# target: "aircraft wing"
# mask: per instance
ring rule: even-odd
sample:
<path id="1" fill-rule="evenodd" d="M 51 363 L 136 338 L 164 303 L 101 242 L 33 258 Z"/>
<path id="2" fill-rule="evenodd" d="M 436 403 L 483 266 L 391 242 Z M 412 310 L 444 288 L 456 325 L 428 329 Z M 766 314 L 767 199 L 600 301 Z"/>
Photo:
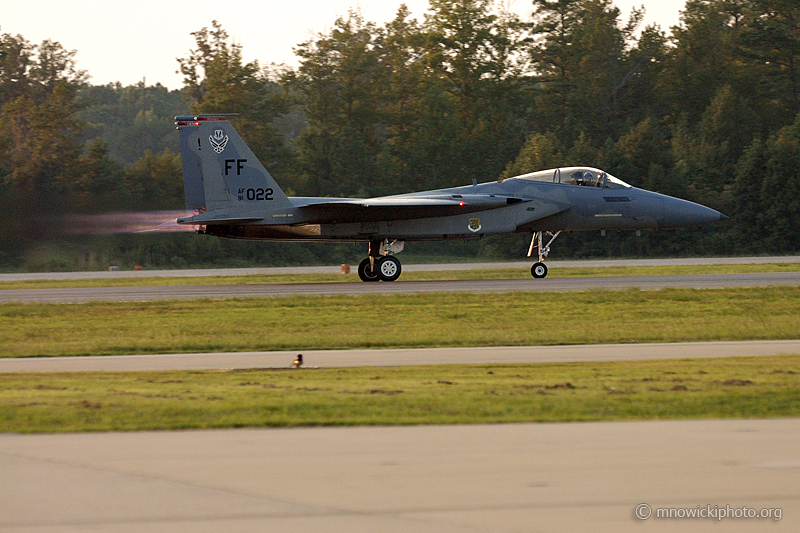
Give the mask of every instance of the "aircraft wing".
<path id="1" fill-rule="evenodd" d="M 408 220 L 413 219 L 451 216 L 498 208 L 531 200 L 520 198 L 495 195 L 465 195 L 427 196 L 400 196 L 365 199 L 338 199 L 330 201 L 312 202 L 298 207 L 312 220 L 320 222 L 336 222 L 340 223 L 391 220 Z"/>

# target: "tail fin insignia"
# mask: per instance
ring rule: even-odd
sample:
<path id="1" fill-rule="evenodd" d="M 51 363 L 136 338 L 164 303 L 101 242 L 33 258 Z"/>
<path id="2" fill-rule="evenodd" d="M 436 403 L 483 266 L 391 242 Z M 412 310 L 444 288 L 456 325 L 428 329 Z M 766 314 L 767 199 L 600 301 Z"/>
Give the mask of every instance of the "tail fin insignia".
<path id="1" fill-rule="evenodd" d="M 229 137 L 225 135 L 223 130 L 219 129 L 215 130 L 213 135 L 208 137 L 214 151 L 218 154 L 223 152 L 227 144 Z"/>

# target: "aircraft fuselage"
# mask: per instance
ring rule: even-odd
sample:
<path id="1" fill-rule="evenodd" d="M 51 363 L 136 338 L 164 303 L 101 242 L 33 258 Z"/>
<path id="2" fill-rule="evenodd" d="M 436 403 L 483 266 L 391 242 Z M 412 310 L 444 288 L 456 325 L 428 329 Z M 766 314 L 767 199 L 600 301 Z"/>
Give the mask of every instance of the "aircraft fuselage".
<path id="1" fill-rule="evenodd" d="M 262 220 L 232 225 L 214 225 L 206 228 L 207 233 L 232 238 L 278 240 L 369 241 L 389 238 L 407 241 L 453 239 L 472 239 L 511 232 L 532 233 L 540 231 L 634 230 L 694 226 L 721 219 L 717 211 L 695 203 L 637 188 L 613 189 L 540 182 L 513 183 L 520 180 L 509 180 L 396 196 L 413 202 L 421 198 L 486 198 L 487 208 L 473 211 L 475 205 L 465 206 L 464 214 L 424 217 L 425 210 L 436 209 L 421 207 L 417 218 L 392 219 L 388 216 L 379 218 L 367 211 L 359 222 L 348 221 L 348 214 L 343 214 L 338 221 L 335 213 L 310 213 L 303 208 L 321 199 L 317 198 L 288 198 L 296 206 L 276 212 L 264 211 Z"/>

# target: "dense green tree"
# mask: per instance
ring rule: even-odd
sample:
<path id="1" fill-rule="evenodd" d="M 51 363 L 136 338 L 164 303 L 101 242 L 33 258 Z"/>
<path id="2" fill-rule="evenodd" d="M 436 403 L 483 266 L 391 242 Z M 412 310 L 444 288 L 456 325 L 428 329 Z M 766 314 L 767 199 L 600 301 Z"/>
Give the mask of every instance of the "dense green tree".
<path id="1" fill-rule="evenodd" d="M 564 157 L 557 137 L 551 131 L 545 134 L 539 133 L 533 134 L 528 138 L 515 159 L 506 168 L 500 178 L 508 178 L 540 170 L 564 166 Z"/>
<path id="2" fill-rule="evenodd" d="M 778 113 L 785 113 L 791 109 L 791 116 L 800 112 L 800 4 L 793 0 L 742 0 L 742 27 L 738 37 L 739 50 L 748 61 L 749 66 L 759 77 L 759 90 L 764 93 L 765 98 Z M 781 102 L 776 108 L 774 101 Z"/>
<path id="3" fill-rule="evenodd" d="M 213 113 L 238 113 L 238 117 L 233 119 L 242 135 L 267 169 L 281 179 L 285 177 L 291 160 L 291 156 L 282 133 L 276 126 L 276 121 L 289 111 L 290 101 L 278 82 L 279 72 L 275 69 L 262 69 L 257 61 L 244 63 L 241 44 L 232 41 L 224 28 L 215 20 L 212 25 L 191 33 L 195 40 L 196 49 L 190 50 L 188 57 L 178 58 L 180 71 L 184 77 L 183 93 L 194 114 Z"/>
<path id="4" fill-rule="evenodd" d="M 155 155 L 148 151 L 145 156 L 125 168 L 124 175 L 124 193 L 136 200 L 137 210 L 170 210 L 182 209 L 184 205 L 184 196 L 182 166 L 180 156 L 166 149 L 164 152 Z"/>
<path id="5" fill-rule="evenodd" d="M 122 165 L 110 156 L 107 144 L 101 138 L 96 138 L 88 144 L 85 156 L 82 160 L 79 174 L 74 183 L 73 190 L 77 203 L 76 210 L 83 212 L 103 211 L 115 206 L 119 208 L 125 204 L 124 200 L 127 196 L 124 188 L 121 184 L 123 173 Z"/>
<path id="6" fill-rule="evenodd" d="M 34 58 L 33 46 L 20 35 L 0 34 L 0 105 L 29 94 L 30 90 L 29 75 Z"/>
<path id="7" fill-rule="evenodd" d="M 662 82 L 663 89 L 666 93 L 674 114 L 686 114 L 691 121 L 698 121 L 721 86 L 731 86 L 737 94 L 740 87 L 745 91 L 752 81 L 744 77 L 745 72 L 737 59 L 736 44 L 741 27 L 740 10 L 736 2 L 725 0 L 688 0 L 681 14 L 680 24 L 672 29 L 673 48 L 665 69 L 665 76 Z"/>
<path id="8" fill-rule="evenodd" d="M 82 124 L 73 116 L 77 108 L 75 101 L 77 87 L 86 80 L 86 73 L 75 67 L 75 51 L 67 51 L 58 43 L 46 40 L 39 45 L 32 44 L 19 35 L 0 34 L 0 138 L 5 148 L 0 155 L 0 182 L 45 201 L 51 196 L 68 192 L 77 173 L 82 147 L 78 140 Z"/>
<path id="9" fill-rule="evenodd" d="M 377 81 L 378 57 L 376 41 L 378 37 L 375 25 L 366 22 L 358 12 L 350 11 L 347 16 L 338 18 L 328 34 L 320 34 L 297 47 L 296 52 L 302 61 L 298 71 L 298 84 L 302 97 L 308 126 L 296 142 L 300 150 L 298 161 L 306 191 L 311 194 L 332 195 L 366 195 L 370 193 L 377 171 L 376 160 L 380 147 L 377 112 Z"/>
<path id="10" fill-rule="evenodd" d="M 641 102 L 633 101 L 634 89 L 643 79 L 640 75 L 645 65 L 660 52 L 658 39 L 649 31 L 647 45 L 638 50 L 634 59 L 631 52 L 633 33 L 641 21 L 643 13 L 634 9 L 628 22 L 624 27 L 619 24 L 620 11 L 608 0 L 535 0 L 534 5 L 534 44 L 530 47 L 531 60 L 541 86 L 536 103 L 538 128 L 556 132 L 564 143 L 573 142 L 582 132 L 599 147 L 607 137 L 616 138 L 630 123 L 630 115 Z"/>
<path id="11" fill-rule="evenodd" d="M 89 141 L 100 137 L 107 145 L 109 156 L 124 164 L 129 164 L 144 156 L 147 149 L 156 154 L 167 148 L 175 152 L 179 152 L 179 140 L 176 134 L 173 117 L 189 113 L 191 109 L 178 90 L 171 91 L 162 85 L 146 86 L 144 81 L 134 85 L 126 86 L 117 83 L 100 86 L 83 86 L 78 94 L 82 108 L 76 116 L 85 123 L 84 138 Z"/>
<path id="12" fill-rule="evenodd" d="M 0 166 L 6 170 L 5 181 L 34 199 L 44 202 L 49 198 L 69 193 L 79 170 L 82 147 L 78 141 L 81 131 L 80 124 L 75 120 L 73 103 L 75 88 L 65 82 L 58 82 L 44 102 L 38 105 L 32 97 L 21 96 L 3 106 L 0 117 L 3 127 L 0 133 L 0 142 L 5 148 Z"/>
<path id="13" fill-rule="evenodd" d="M 424 59 L 430 71 L 429 86 L 447 96 L 447 101 L 437 108 L 430 109 L 433 115 L 444 112 L 446 117 L 438 116 L 438 122 L 451 115 L 454 121 L 450 129 L 453 134 L 442 137 L 450 145 L 442 147 L 450 160 L 437 165 L 444 173 L 440 184 L 450 186 L 460 184 L 475 179 L 483 181 L 497 177 L 517 154 L 524 141 L 527 102 L 521 93 L 523 60 L 519 52 L 524 42 L 524 27 L 515 16 L 509 13 L 494 14 L 493 3 L 487 0 L 431 0 L 424 27 L 427 41 Z"/>
<path id="14" fill-rule="evenodd" d="M 769 140 L 766 151 L 766 170 L 760 192 L 761 219 L 761 229 L 769 236 L 766 240 L 772 250 L 800 250 L 800 234 L 797 230 L 800 226 L 800 115 L 799 113 L 793 125 L 785 127 Z M 753 179 L 758 179 L 758 176 L 749 176 Z"/>
<path id="15" fill-rule="evenodd" d="M 422 59 L 425 52 L 425 36 L 417 20 L 411 18 L 411 13 L 405 5 L 401 5 L 394 19 L 385 26 L 385 32 L 378 41 L 379 65 L 375 72 L 376 84 L 380 89 L 380 101 L 377 111 L 377 115 L 384 139 L 377 157 L 377 164 L 380 171 L 373 181 L 372 194 L 402 193 L 406 180 L 421 185 L 433 176 L 424 163 L 425 157 L 420 149 L 422 139 L 429 144 L 435 134 L 430 135 L 422 125 L 421 117 L 425 116 L 426 66 Z"/>
<path id="16" fill-rule="evenodd" d="M 625 180 L 634 185 L 670 194 L 679 194 L 675 187 L 663 182 L 663 169 L 671 167 L 672 164 L 668 132 L 664 126 L 657 118 L 647 117 L 620 137 L 616 145 L 616 152 L 618 159 L 614 171 L 625 177 Z"/>
<path id="17" fill-rule="evenodd" d="M 3 147 L 0 157 L 0 201 L 4 207 L 0 216 L 0 261 L 12 261 L 23 251 L 32 238 L 43 234 L 43 225 L 39 220 L 40 215 L 55 206 L 69 191 L 75 177 L 79 172 L 81 147 L 76 138 L 80 132 L 79 124 L 73 119 L 75 86 L 85 81 L 85 73 L 75 68 L 74 51 L 68 52 L 58 44 L 48 40 L 39 45 L 32 44 L 20 35 L 0 34 L 0 143 Z"/>
<path id="18" fill-rule="evenodd" d="M 21 97 L 30 98 L 35 104 L 41 104 L 54 91 L 57 84 L 62 83 L 77 86 L 86 82 L 88 75 L 85 71 L 77 69 L 75 59 L 77 52 L 64 49 L 62 45 L 49 39 L 36 46 L 20 35 L 0 34 L 0 107 Z"/>
<path id="19" fill-rule="evenodd" d="M 768 150 L 765 142 L 760 139 L 756 138 L 737 162 L 736 177 L 732 191 L 733 200 L 730 213 L 735 221 L 742 237 L 753 242 L 760 241 L 764 236 L 762 227 L 763 217 L 763 211 L 761 199 L 761 192 L 767 172 Z"/>
<path id="20" fill-rule="evenodd" d="M 692 128 L 686 120 L 676 130 L 673 140 L 673 153 L 676 163 L 676 170 L 687 183 L 699 188 L 712 189 L 720 193 L 726 186 L 731 186 L 735 178 L 735 165 L 745 149 L 752 141 L 753 137 L 761 131 L 758 114 L 750 108 L 747 100 L 735 95 L 731 86 L 723 86 L 719 90 L 703 114 L 696 128 Z"/>
<path id="21" fill-rule="evenodd" d="M 411 18 L 406 6 L 401 6 L 395 19 L 381 29 L 365 21 L 356 11 L 337 21 L 330 33 L 319 35 L 297 48 L 302 61 L 298 75 L 309 126 L 298 141 L 300 166 L 311 194 L 360 195 L 386 194 L 416 188 L 434 188 L 496 178 L 523 143 L 525 106 L 519 87 L 520 65 L 515 54 L 522 25 L 510 14 L 493 15 L 488 1 L 466 0 L 434 1 L 423 25 Z"/>

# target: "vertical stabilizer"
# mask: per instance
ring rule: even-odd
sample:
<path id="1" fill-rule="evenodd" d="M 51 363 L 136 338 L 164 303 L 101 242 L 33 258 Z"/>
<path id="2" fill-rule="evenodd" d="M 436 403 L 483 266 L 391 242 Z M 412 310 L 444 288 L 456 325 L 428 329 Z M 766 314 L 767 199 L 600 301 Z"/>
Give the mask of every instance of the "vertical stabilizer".
<path id="1" fill-rule="evenodd" d="M 196 127 L 186 127 L 179 125 L 182 167 L 183 171 L 184 186 L 186 210 L 194 210 L 205 211 L 206 205 L 201 166 L 201 161 L 197 150 L 192 150 L 192 141 L 196 139 Z"/>
<path id="2" fill-rule="evenodd" d="M 289 208 L 291 203 L 269 173 L 235 130 L 225 115 L 175 116 L 180 136 L 186 207 L 208 212 L 218 211 L 231 217 Z"/>

